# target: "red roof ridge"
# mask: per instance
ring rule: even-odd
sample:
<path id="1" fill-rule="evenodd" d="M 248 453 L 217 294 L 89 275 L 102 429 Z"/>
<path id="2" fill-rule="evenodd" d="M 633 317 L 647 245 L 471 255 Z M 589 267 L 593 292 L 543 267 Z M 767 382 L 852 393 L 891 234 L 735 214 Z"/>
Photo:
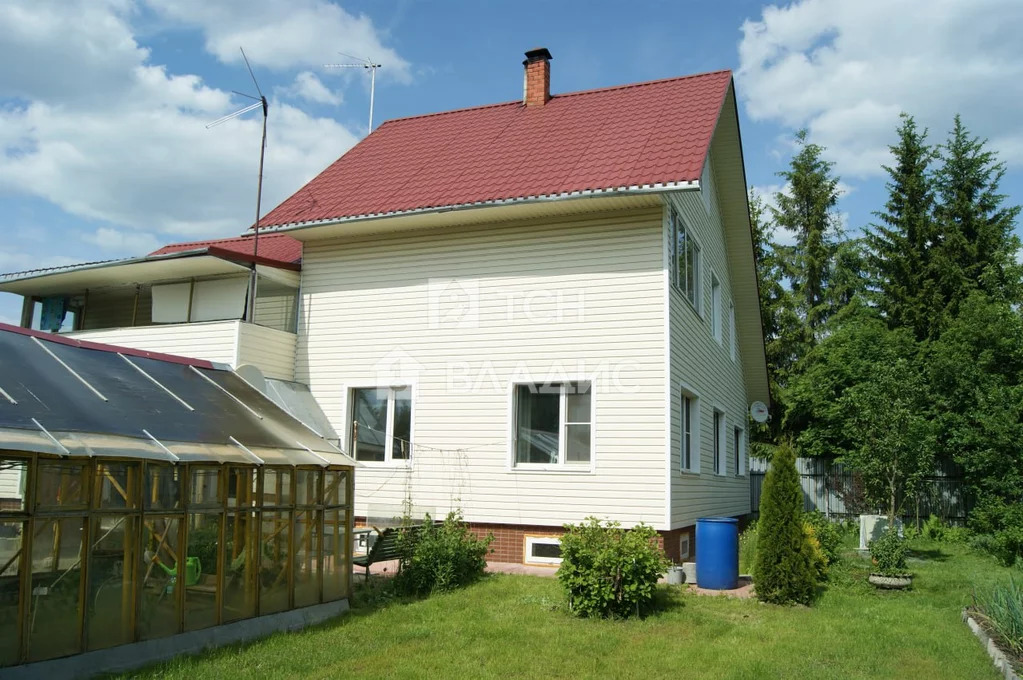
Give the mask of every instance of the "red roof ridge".
<path id="1" fill-rule="evenodd" d="M 723 74 L 732 74 L 731 69 L 720 69 L 696 74 L 692 74 L 638 82 L 574 91 L 552 95 L 551 101 L 562 98 L 656 85 Z M 394 118 L 384 121 L 377 129 L 381 128 L 387 124 L 442 116 L 473 111 L 497 108 L 514 105 L 521 106 L 522 102 L 518 100 L 465 107 L 443 111 Z"/>
<path id="2" fill-rule="evenodd" d="M 639 82 L 575 91 L 552 95 L 552 99 L 599 93 L 627 89 L 656 85 L 717 75 L 726 74 L 731 74 L 731 69 L 720 69 L 696 74 L 691 74 L 683 76 L 678 76 Z"/>

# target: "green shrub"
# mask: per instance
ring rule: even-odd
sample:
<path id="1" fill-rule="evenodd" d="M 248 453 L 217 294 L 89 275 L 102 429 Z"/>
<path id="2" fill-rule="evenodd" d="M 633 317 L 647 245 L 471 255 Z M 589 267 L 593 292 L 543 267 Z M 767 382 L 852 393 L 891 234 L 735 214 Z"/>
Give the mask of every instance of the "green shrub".
<path id="1" fill-rule="evenodd" d="M 623 530 L 618 522 L 602 522 L 596 518 L 591 517 L 579 525 L 566 525 L 566 532 L 561 539 L 561 552 L 562 562 L 557 574 L 559 580 L 568 592 L 570 608 L 580 616 L 624 618 L 641 612 L 641 608 L 649 604 L 653 599 L 658 578 L 667 571 L 669 562 L 657 544 L 657 532 L 652 528 L 642 524 L 630 530 Z"/>
<path id="2" fill-rule="evenodd" d="M 1009 649 L 1019 657 L 1023 657 L 1023 587 L 1013 579 L 1009 583 L 996 585 L 980 593 L 975 591 L 974 598 L 977 613 L 998 635 Z"/>
<path id="3" fill-rule="evenodd" d="M 757 523 L 754 521 L 739 535 L 739 568 L 740 574 L 751 574 L 753 570 L 757 548 Z"/>
<path id="4" fill-rule="evenodd" d="M 872 560 L 879 574 L 886 576 L 891 576 L 905 574 L 907 570 L 906 557 L 907 553 L 906 540 L 898 532 L 897 528 L 891 527 L 879 537 L 870 542 L 869 547 Z"/>
<path id="5" fill-rule="evenodd" d="M 399 569 L 394 581 L 395 591 L 405 595 L 422 595 L 437 591 L 445 591 L 464 586 L 477 580 L 483 575 L 486 564 L 486 558 L 493 535 L 481 539 L 471 532 L 463 519 L 460 511 L 451 511 L 442 523 L 436 523 L 426 514 L 422 526 L 413 532 L 409 519 L 405 517 L 397 542 L 399 554 Z"/>
<path id="6" fill-rule="evenodd" d="M 932 513 L 922 526 L 920 533 L 922 537 L 939 542 L 944 539 L 947 528 L 942 520 Z"/>
<path id="7" fill-rule="evenodd" d="M 1011 566 L 1018 561 L 1023 561 L 1023 503 L 1009 504 L 1001 500 L 987 499 L 975 508 L 970 519 L 972 529 L 978 534 L 990 534 L 991 540 L 981 542 L 985 549 L 1007 566 Z"/>
<path id="8" fill-rule="evenodd" d="M 778 447 L 764 481 L 760 507 L 756 556 L 754 563 L 753 575 L 756 593 L 759 599 L 777 604 L 810 603 L 813 598 L 817 581 L 817 574 L 813 564 L 813 549 L 807 538 L 803 524 L 802 495 L 792 447 L 786 443 Z"/>
<path id="9" fill-rule="evenodd" d="M 840 559 L 843 534 L 843 528 L 820 512 L 809 512 L 803 518 L 812 526 L 814 535 L 826 559 L 826 566 L 829 567 L 837 563 Z"/>

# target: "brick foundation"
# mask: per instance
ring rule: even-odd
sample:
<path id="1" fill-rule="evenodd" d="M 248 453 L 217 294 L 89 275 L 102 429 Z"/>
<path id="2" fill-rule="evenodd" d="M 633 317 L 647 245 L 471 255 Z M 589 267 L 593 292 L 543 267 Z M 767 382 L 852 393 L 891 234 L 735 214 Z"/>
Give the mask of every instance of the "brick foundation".
<path id="1" fill-rule="evenodd" d="M 559 537 L 564 533 L 564 529 L 559 526 L 483 523 L 470 522 L 468 528 L 481 538 L 493 533 L 494 539 L 488 561 L 494 562 L 524 563 L 526 540 L 528 536 L 544 537 L 548 536 Z M 668 531 L 658 531 L 658 544 L 673 563 L 679 564 L 683 562 L 695 561 L 696 552 L 695 525 Z M 689 555 L 685 556 L 680 554 L 680 539 L 685 536 L 689 537 Z M 739 517 L 740 523 L 740 530 L 747 524 L 749 515 Z M 355 517 L 355 523 L 357 527 L 365 526 L 365 518 Z"/>

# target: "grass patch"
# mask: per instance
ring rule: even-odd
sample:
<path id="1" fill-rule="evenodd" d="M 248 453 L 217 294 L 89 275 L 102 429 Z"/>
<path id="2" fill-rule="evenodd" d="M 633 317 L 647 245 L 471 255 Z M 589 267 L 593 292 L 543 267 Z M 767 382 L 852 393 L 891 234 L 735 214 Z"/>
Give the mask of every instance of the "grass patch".
<path id="1" fill-rule="evenodd" d="M 961 608 L 971 603 L 972 586 L 985 587 L 1021 571 L 1000 567 L 994 559 L 960 546 L 919 540 L 912 542 L 909 567 L 916 576 L 912 590 L 905 592 L 878 591 L 865 582 L 871 564 L 852 550 L 834 570 L 826 591 L 813 608 L 770 606 L 755 601 L 693 596 L 668 587 L 659 588 L 656 611 L 645 618 L 625 621 L 583 620 L 570 615 L 557 580 L 525 576 L 493 575 L 465 589 L 416 601 L 391 598 L 378 588 L 364 592 L 346 618 L 298 633 L 277 635 L 246 646 L 237 646 L 175 661 L 132 674 L 136 679 L 229 680 L 236 678 L 382 678 L 540 678 L 615 677 L 760 678 L 989 678 L 997 677 L 987 655 L 960 619 Z"/>

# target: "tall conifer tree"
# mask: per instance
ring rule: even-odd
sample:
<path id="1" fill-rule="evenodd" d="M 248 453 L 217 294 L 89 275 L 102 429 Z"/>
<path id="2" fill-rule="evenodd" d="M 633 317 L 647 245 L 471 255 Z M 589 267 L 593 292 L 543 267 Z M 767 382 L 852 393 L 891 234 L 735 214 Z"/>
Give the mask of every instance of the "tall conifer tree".
<path id="1" fill-rule="evenodd" d="M 874 213 L 881 223 L 868 228 L 866 237 L 870 264 L 876 277 L 876 303 L 891 328 L 909 327 L 919 340 L 927 337 L 930 330 L 930 312 L 936 292 L 936 282 L 930 278 L 931 273 L 929 248 L 934 237 L 934 192 L 928 168 L 936 153 L 926 142 L 927 130 L 920 131 L 911 115 L 903 113 L 898 131 L 899 142 L 889 147 L 894 157 L 892 166 L 883 166 L 889 177 L 887 184 L 888 198 L 883 211 Z"/>
<path id="2" fill-rule="evenodd" d="M 957 114 L 950 136 L 942 149 L 942 164 L 934 178 L 939 201 L 935 211 L 936 231 L 929 260 L 929 275 L 936 282 L 936 296 L 928 313 L 933 320 L 929 334 L 935 338 L 957 313 L 961 304 L 974 290 L 980 290 L 995 300 L 1017 302 L 1021 300 L 1021 267 L 1015 258 L 1021 243 L 1013 233 L 1020 207 L 1004 205 L 1005 196 L 998 191 L 1005 172 L 1004 163 L 997 161 L 995 152 L 986 149 L 986 141 L 970 135 Z"/>
<path id="3" fill-rule="evenodd" d="M 832 172 L 833 164 L 821 157 L 825 148 L 807 141 L 807 130 L 800 130 L 795 137 L 800 149 L 790 162 L 789 169 L 778 173 L 787 182 L 787 192 L 778 192 L 775 197 L 777 207 L 772 209 L 775 224 L 794 234 L 795 242 L 786 258 L 786 274 L 790 282 L 795 308 L 803 322 L 803 326 L 797 356 L 802 356 L 818 339 L 821 328 L 835 308 L 829 291 L 838 239 L 841 233 L 835 207 L 839 198 L 838 179 Z"/>

